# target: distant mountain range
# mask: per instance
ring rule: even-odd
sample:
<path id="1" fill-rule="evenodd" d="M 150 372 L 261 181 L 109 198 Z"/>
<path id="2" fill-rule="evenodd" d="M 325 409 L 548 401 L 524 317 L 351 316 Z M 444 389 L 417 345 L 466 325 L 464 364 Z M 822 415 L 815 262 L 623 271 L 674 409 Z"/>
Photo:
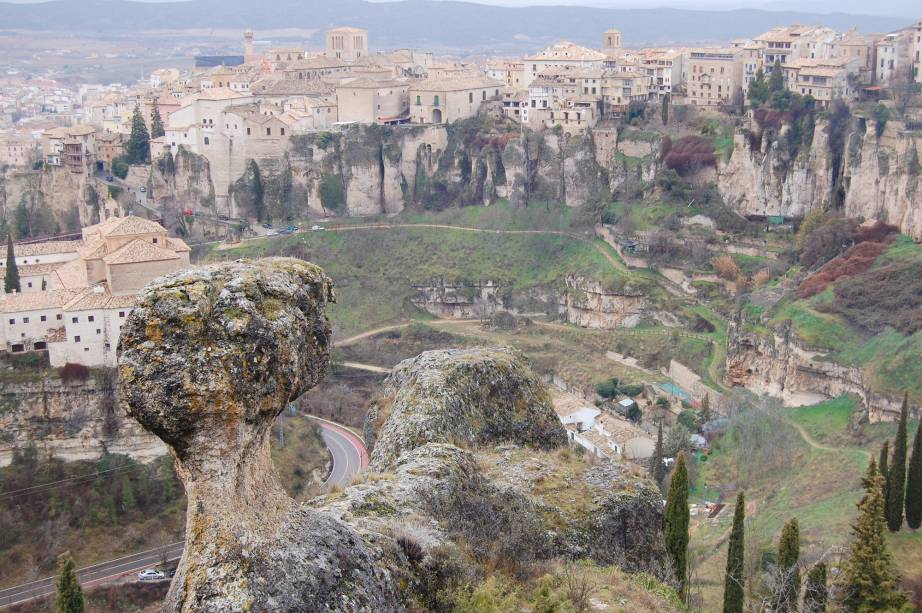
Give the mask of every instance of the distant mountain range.
<path id="1" fill-rule="evenodd" d="M 843 31 L 855 26 L 863 32 L 886 32 L 909 24 L 908 20 L 890 17 L 746 9 L 727 11 L 672 9 L 608 9 L 550 6 L 527 8 L 511 8 L 463 2 L 422 0 L 371 3 L 360 0 L 194 0 L 183 2 L 133 2 L 126 0 L 57 0 L 34 4 L 0 3 L 0 28 L 106 35 L 124 35 L 143 31 L 212 28 L 259 29 L 297 28 L 322 30 L 333 26 L 350 25 L 369 29 L 372 46 L 379 49 L 407 46 L 443 51 L 510 52 L 537 49 L 556 39 L 569 39 L 586 45 L 599 46 L 603 30 L 612 27 L 622 30 L 625 46 L 725 42 L 736 38 L 753 36 L 775 25 L 798 23 L 826 25 Z"/>

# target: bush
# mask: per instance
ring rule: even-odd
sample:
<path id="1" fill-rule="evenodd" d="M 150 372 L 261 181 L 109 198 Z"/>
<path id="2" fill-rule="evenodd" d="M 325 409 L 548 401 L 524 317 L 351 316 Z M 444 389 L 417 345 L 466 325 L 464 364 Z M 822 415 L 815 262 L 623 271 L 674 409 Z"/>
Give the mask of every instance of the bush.
<path id="1" fill-rule="evenodd" d="M 682 138 L 675 142 L 667 137 L 663 141 L 661 149 L 661 160 L 667 168 L 674 170 L 680 175 L 708 166 L 716 168 L 717 162 L 716 154 L 712 140 L 706 137 L 691 135 Z"/>
<path id="2" fill-rule="evenodd" d="M 321 180 L 319 190 L 321 202 L 324 209 L 335 211 L 341 211 L 345 208 L 346 202 L 346 197 L 345 190 L 342 179 L 339 175 L 325 174 Z"/>
<path id="3" fill-rule="evenodd" d="M 620 388 L 620 393 L 626 396 L 634 397 L 642 394 L 643 390 L 643 386 L 639 384 L 630 384 L 626 385 L 622 385 Z"/>
<path id="4" fill-rule="evenodd" d="M 834 258 L 844 251 L 854 243 L 854 236 L 858 224 L 855 220 L 839 217 L 832 217 L 818 227 L 805 238 L 802 252 L 800 256 L 800 263 L 806 268 L 812 268 L 821 266 Z"/>
<path id="5" fill-rule="evenodd" d="M 602 397 L 608 399 L 614 398 L 618 394 L 619 386 L 619 380 L 616 378 L 612 378 L 596 385 L 596 390 L 597 394 Z"/>
<path id="6" fill-rule="evenodd" d="M 873 115 L 875 122 L 875 131 L 878 138 L 882 135 L 890 116 L 890 112 L 888 108 L 881 103 L 878 103 L 873 110 Z"/>
<path id="7" fill-rule="evenodd" d="M 76 363 L 67 363 L 62 367 L 60 369 L 60 376 L 62 380 L 66 382 L 79 381 L 84 381 L 88 379 L 90 375 L 90 371 L 88 367 L 84 365 Z"/>
<path id="8" fill-rule="evenodd" d="M 882 242 L 865 241 L 851 247 L 843 255 L 839 256 L 828 263 L 820 270 L 803 281 L 798 288 L 798 295 L 803 298 L 809 297 L 822 292 L 827 286 L 841 278 L 853 276 L 867 271 L 887 248 L 887 244 Z"/>
<path id="9" fill-rule="evenodd" d="M 112 159 L 111 165 L 111 169 L 113 174 L 121 179 L 126 179 L 129 169 L 129 165 L 120 155 Z"/>

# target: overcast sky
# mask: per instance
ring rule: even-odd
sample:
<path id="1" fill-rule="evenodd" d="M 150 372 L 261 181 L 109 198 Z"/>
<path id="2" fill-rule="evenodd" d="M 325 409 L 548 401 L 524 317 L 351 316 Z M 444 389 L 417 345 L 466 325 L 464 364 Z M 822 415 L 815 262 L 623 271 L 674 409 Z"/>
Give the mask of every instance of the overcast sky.
<path id="1" fill-rule="evenodd" d="M 767 0 L 465 0 L 487 4 L 520 7 L 524 6 L 545 5 L 589 6 L 611 8 L 649 8 L 666 7 L 700 9 L 720 9 L 755 8 L 769 10 L 791 10 L 821 13 L 841 12 L 856 14 L 867 14 L 901 16 L 913 19 L 922 19 L 922 4 L 917 0 L 879 0 L 872 2 L 864 0 Z M 5 2 L 25 3 L 40 2 L 47 0 L 0 0 L 0 3 Z M 149 2 L 176 1 L 174 0 L 136 0 Z M 378 2 L 399 0 L 368 0 Z"/>

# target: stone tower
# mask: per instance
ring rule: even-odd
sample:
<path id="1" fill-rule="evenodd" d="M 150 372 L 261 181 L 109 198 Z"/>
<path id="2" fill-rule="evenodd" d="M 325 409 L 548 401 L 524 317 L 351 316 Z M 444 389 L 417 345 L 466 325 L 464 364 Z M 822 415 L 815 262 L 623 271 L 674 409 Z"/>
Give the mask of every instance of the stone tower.
<path id="1" fill-rule="evenodd" d="M 256 60 L 254 53 L 254 32 L 249 28 L 244 31 L 244 59 L 245 63 L 250 63 Z"/>
<path id="2" fill-rule="evenodd" d="M 620 49 L 622 45 L 621 38 L 621 32 L 616 29 L 609 29 L 604 34 L 603 47 L 603 51 L 608 51 Z"/>

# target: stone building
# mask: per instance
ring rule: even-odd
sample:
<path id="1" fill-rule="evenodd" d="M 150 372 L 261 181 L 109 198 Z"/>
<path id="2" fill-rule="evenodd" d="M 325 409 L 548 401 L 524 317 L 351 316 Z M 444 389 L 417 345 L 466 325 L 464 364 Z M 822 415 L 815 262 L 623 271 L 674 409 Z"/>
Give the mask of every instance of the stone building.
<path id="1" fill-rule="evenodd" d="M 22 292 L 0 295 L 0 340 L 2 349 L 8 352 L 47 351 L 51 365 L 57 367 L 69 363 L 79 363 L 88 366 L 114 366 L 117 342 L 120 328 L 131 309 L 138 291 L 155 278 L 189 266 L 190 249 L 181 239 L 168 237 L 165 229 L 158 223 L 138 217 L 111 217 L 100 224 L 84 228 L 82 240 L 50 242 L 16 246 L 17 265 L 22 262 L 21 274 Z"/>
<path id="2" fill-rule="evenodd" d="M 338 111 L 338 121 L 388 125 L 409 122 L 409 83 L 395 80 L 385 80 L 379 81 L 368 78 L 358 78 L 339 85 L 336 89 L 336 96 Z"/>
<path id="3" fill-rule="evenodd" d="M 709 107 L 737 104 L 742 94 L 742 50 L 738 48 L 705 48 L 690 50 L 684 59 L 685 102 L 694 106 Z"/>
<path id="4" fill-rule="evenodd" d="M 325 52 L 328 57 L 351 61 L 368 56 L 368 32 L 362 29 L 349 27 L 341 27 L 328 30 L 325 35 Z"/>
<path id="5" fill-rule="evenodd" d="M 475 116 L 478 112 L 482 103 L 491 100 L 499 100 L 505 87 L 505 83 L 480 76 L 455 79 L 428 79 L 412 83 L 409 89 L 410 105 L 410 116 L 413 123 L 429 123 L 436 124 L 449 123 Z"/>

